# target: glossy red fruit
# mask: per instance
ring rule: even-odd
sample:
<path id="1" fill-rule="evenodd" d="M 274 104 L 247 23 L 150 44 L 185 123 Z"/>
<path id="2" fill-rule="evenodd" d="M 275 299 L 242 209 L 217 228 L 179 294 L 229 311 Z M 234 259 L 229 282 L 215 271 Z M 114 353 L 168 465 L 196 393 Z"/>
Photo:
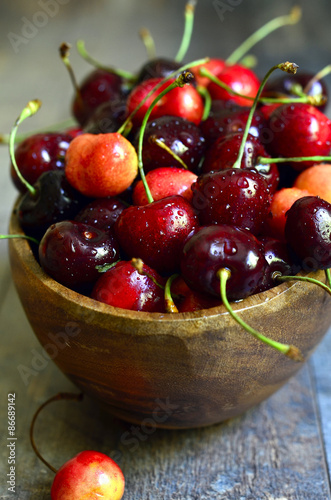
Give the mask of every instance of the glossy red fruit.
<path id="1" fill-rule="evenodd" d="M 242 141 L 243 133 L 229 135 L 216 141 L 207 149 L 201 170 L 202 173 L 206 173 L 225 169 L 232 168 L 238 156 Z M 264 147 L 257 138 L 249 134 L 245 143 L 245 147 L 243 157 L 241 163 L 241 168 L 245 168 L 254 169 L 263 176 L 267 183 L 270 193 L 276 192 L 279 181 L 279 172 L 276 163 L 266 164 L 262 164 L 258 162 L 258 157 L 270 157 Z"/>
<path id="2" fill-rule="evenodd" d="M 273 135 L 269 146 L 271 153 L 277 156 L 290 157 L 315 156 L 325 156 L 330 154 L 331 146 L 331 121 L 320 111 L 315 107 L 308 104 L 299 103 L 285 104 L 274 110 L 270 117 L 270 129 Z M 291 165 L 298 170 L 302 170 L 314 164 L 314 162 L 308 161 L 292 162 Z"/>
<path id="3" fill-rule="evenodd" d="M 190 203 L 181 196 L 173 196 L 142 206 L 131 206 L 124 210 L 114 226 L 115 232 L 121 247 L 129 256 L 141 258 L 145 263 L 160 273 L 172 273 L 178 270 L 182 248 L 191 232 L 198 226 L 198 220 Z"/>
<path id="4" fill-rule="evenodd" d="M 146 180 L 153 198 L 156 201 L 174 195 L 180 195 L 189 201 L 192 200 L 193 193 L 191 188 L 192 184 L 197 180 L 197 175 L 190 171 L 182 168 L 172 167 L 163 167 L 152 170 L 146 174 Z M 144 186 L 140 179 L 133 189 L 133 203 L 136 205 L 144 205 L 148 204 L 148 200 Z"/>
<path id="5" fill-rule="evenodd" d="M 262 280 L 255 292 L 258 293 L 269 289 L 279 284 L 275 279 L 274 273 L 281 273 L 281 275 L 292 275 L 297 273 L 299 269 L 294 269 L 294 265 L 289 255 L 288 248 L 285 242 L 269 237 L 261 237 L 259 239 L 266 264 L 264 270 Z"/>
<path id="6" fill-rule="evenodd" d="M 303 269 L 309 271 L 320 269 L 327 269 L 331 267 L 331 204 L 315 196 L 307 196 L 297 200 L 291 207 L 287 213 L 285 228 L 285 234 L 286 240 L 294 252 L 296 256 L 300 259 Z"/>
<path id="7" fill-rule="evenodd" d="M 78 212 L 75 218 L 76 221 L 95 227 L 104 231 L 109 232 L 121 213 L 127 206 L 122 201 L 115 197 L 108 197 L 106 198 L 100 198 L 92 201 Z"/>
<path id="8" fill-rule="evenodd" d="M 136 269 L 130 261 L 120 261 L 100 276 L 93 289 L 91 296 L 94 299 L 112 306 L 130 310 L 153 312 L 165 312 L 164 301 L 164 291 L 165 279 L 160 276 L 157 272 L 145 264 L 143 264 L 141 273 Z"/>
<path id="9" fill-rule="evenodd" d="M 15 150 L 15 157 L 19 170 L 23 177 L 28 183 L 33 184 L 37 181 L 41 174 L 50 170 L 63 170 L 65 163 L 65 155 L 73 136 L 66 133 L 51 132 L 53 133 L 40 133 L 31 135 L 20 143 Z M 15 185 L 20 192 L 25 192 L 26 188 L 19 179 L 13 165 L 11 165 L 11 177 Z"/>
<path id="10" fill-rule="evenodd" d="M 70 184 L 83 194 L 92 198 L 112 196 L 115 196 L 123 192 L 130 186 L 137 175 L 138 171 L 138 159 L 136 151 L 130 142 L 119 133 L 112 133 L 95 135 L 86 133 L 79 136 L 73 139 L 67 151 L 66 156 L 65 174 Z"/>
<path id="11" fill-rule="evenodd" d="M 265 263 L 260 244 L 256 238 L 248 231 L 230 225 L 216 225 L 202 228 L 190 238 L 184 247 L 181 262 L 181 273 L 188 286 L 197 291 L 206 293 L 212 296 L 220 297 L 220 281 L 217 274 L 220 269 L 226 268 L 232 273 L 227 283 L 227 296 L 229 300 L 239 300 L 253 293 L 260 283 Z"/>
<path id="12" fill-rule="evenodd" d="M 96 69 L 88 75 L 79 87 L 80 95 L 76 95 L 72 104 L 72 114 L 83 128 L 87 123 L 94 112 L 102 103 L 119 99 L 122 93 L 122 78 L 116 74 L 100 69 Z"/>
<path id="13" fill-rule="evenodd" d="M 212 172 L 199 176 L 197 181 L 192 185 L 193 195 L 192 204 L 196 211 L 201 225 L 222 224 L 227 224 L 240 227 L 249 230 L 255 234 L 259 234 L 262 228 L 270 209 L 271 196 L 266 182 L 261 175 L 252 170 L 246 169 L 231 168 L 222 171 Z"/>
<path id="14" fill-rule="evenodd" d="M 52 485 L 51 492 L 51 500 L 81 500 L 85 498 L 91 500 L 97 500 L 101 499 L 108 500 L 120 500 L 124 493 L 125 481 L 124 476 L 120 468 L 111 458 L 104 454 L 99 452 L 89 450 L 78 453 L 76 456 L 64 464 L 57 472 Z"/>
<path id="15" fill-rule="evenodd" d="M 210 80 L 208 77 L 200 75 L 199 71 L 202 68 L 204 68 L 214 75 L 218 74 L 225 68 L 226 64 L 224 60 L 216 58 L 211 58 L 208 62 L 201 65 L 195 66 L 189 70 L 194 74 L 198 86 L 206 87 L 210 84 Z"/>
<path id="16" fill-rule="evenodd" d="M 238 64 L 231 65 L 227 65 L 221 72 L 214 75 L 233 90 L 248 97 L 254 98 L 256 95 L 260 86 L 260 81 L 254 72 L 248 68 Z M 230 99 L 242 106 L 252 106 L 252 100 L 243 97 L 232 95 L 226 90 L 211 81 L 207 88 L 210 93 L 213 100 L 218 99 L 228 100 Z"/>
<path id="17" fill-rule="evenodd" d="M 153 78 L 160 78 L 162 79 L 168 76 L 175 71 L 180 70 L 181 64 L 173 60 L 164 58 L 155 58 L 146 62 L 139 71 L 137 79 L 138 83 Z"/>
<path id="18" fill-rule="evenodd" d="M 198 125 L 201 121 L 203 115 L 204 105 L 202 98 L 196 89 L 191 85 L 188 84 L 181 88 L 174 88 L 159 101 L 157 102 L 152 111 L 150 117 L 155 118 L 165 115 L 170 115 L 184 118 Z M 128 113 L 133 112 L 150 91 L 163 80 L 160 78 L 153 78 L 142 82 L 134 88 L 128 96 L 127 103 Z M 147 110 L 157 96 L 171 84 L 175 80 L 170 80 L 165 83 L 150 96 L 136 113 L 132 119 L 135 126 L 139 126 L 142 122 Z"/>

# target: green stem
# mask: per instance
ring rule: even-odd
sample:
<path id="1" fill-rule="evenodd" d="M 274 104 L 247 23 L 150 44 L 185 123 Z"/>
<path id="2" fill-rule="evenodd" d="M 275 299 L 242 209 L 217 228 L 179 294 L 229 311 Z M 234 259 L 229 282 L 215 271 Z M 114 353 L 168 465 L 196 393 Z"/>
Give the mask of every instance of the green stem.
<path id="1" fill-rule="evenodd" d="M 257 161 L 257 162 L 262 164 L 277 163 L 297 162 L 308 161 L 318 162 L 331 161 L 331 156 L 306 156 L 308 157 L 302 156 L 304 157 L 291 157 L 273 158 L 259 157 Z"/>
<path id="2" fill-rule="evenodd" d="M 327 279 L 329 288 L 331 288 L 331 274 L 330 269 L 326 269 L 325 271 L 326 279 Z"/>
<path id="3" fill-rule="evenodd" d="M 281 16 L 274 19 L 270 21 L 260 28 L 245 40 L 226 60 L 227 64 L 235 64 L 254 46 L 272 32 L 283 26 L 296 24 L 300 20 L 301 16 L 301 11 L 300 7 L 296 6 L 291 11 L 288 15 Z"/>
<path id="4" fill-rule="evenodd" d="M 326 76 L 331 72 L 331 66 L 330 64 L 326 66 L 321 70 L 308 82 L 303 90 L 303 92 L 307 94 L 310 90 L 314 83 L 320 80 Z"/>
<path id="5" fill-rule="evenodd" d="M 6 235 L 0 234 L 0 239 L 26 239 L 38 245 L 39 245 L 40 242 L 38 240 L 31 236 L 23 234 L 22 235 L 18 234 L 10 234 Z"/>
<path id="6" fill-rule="evenodd" d="M 244 154 L 245 146 L 251 125 L 254 113 L 260 97 L 264 87 L 267 81 L 270 76 L 275 70 L 280 69 L 288 73 L 295 74 L 297 69 L 297 65 L 293 63 L 286 62 L 273 66 L 266 74 L 262 81 L 262 82 L 254 99 L 254 101 L 249 113 L 247 121 L 243 135 L 242 140 L 238 154 L 238 156 L 232 168 L 241 168 L 241 162 Z"/>
<path id="7" fill-rule="evenodd" d="M 130 72 L 124 70 L 111 67 L 104 65 L 92 57 L 87 51 L 85 47 L 85 42 L 82 40 L 78 40 L 76 43 L 77 50 L 81 57 L 87 62 L 95 67 L 106 71 L 112 73 L 116 74 L 121 77 L 132 82 L 136 82 L 136 76 Z"/>
<path id="8" fill-rule="evenodd" d="M 331 295 L 331 288 L 322 282 L 313 278 L 306 276 L 289 276 L 291 275 L 285 276 L 277 272 L 273 274 L 273 279 L 277 281 L 283 282 L 295 280 L 296 281 L 308 282 L 319 286 Z"/>
<path id="9" fill-rule="evenodd" d="M 198 93 L 201 95 L 204 100 L 204 110 L 203 115 L 201 121 L 205 121 L 209 116 L 211 108 L 212 102 L 211 96 L 209 92 L 206 87 L 202 86 L 198 86 L 197 89 Z"/>
<path id="10" fill-rule="evenodd" d="M 180 47 L 175 58 L 175 62 L 181 62 L 184 58 L 186 54 L 189 47 L 192 35 L 193 30 L 194 18 L 194 13 L 196 4 L 196 0 L 189 0 L 186 5 L 184 14 L 185 18 L 185 23 L 183 35 Z"/>
<path id="11" fill-rule="evenodd" d="M 123 134 L 126 129 L 127 129 L 128 125 L 132 119 L 138 111 L 151 96 L 162 86 L 168 81 L 173 78 L 177 77 L 178 74 L 190 68 L 204 64 L 208 62 L 210 58 L 206 58 L 198 60 L 186 64 L 171 73 L 163 79 L 154 87 L 148 93 L 136 107 L 126 119 L 125 121 L 117 131 L 118 133 Z"/>
<path id="12" fill-rule="evenodd" d="M 144 28 L 141 28 L 139 32 L 140 37 L 144 44 L 146 50 L 147 56 L 149 60 L 153 60 L 156 56 L 156 52 L 154 40 L 151 34 L 148 29 Z"/>
<path id="13" fill-rule="evenodd" d="M 194 78 L 193 74 L 187 71 L 179 75 L 177 79 L 166 87 L 152 102 L 145 114 L 140 128 L 138 142 L 137 150 L 138 158 L 138 166 L 142 182 L 144 186 L 148 201 L 150 204 L 154 201 L 145 177 L 143 166 L 142 153 L 143 138 L 146 126 L 151 113 L 154 107 L 160 99 L 161 99 L 169 92 L 173 89 L 178 87 L 182 87 L 188 83 Z"/>
<path id="14" fill-rule="evenodd" d="M 218 276 L 220 280 L 220 292 L 223 303 L 225 307 L 229 313 L 238 324 L 254 337 L 277 350 L 283 354 L 287 356 L 296 361 L 302 361 L 303 359 L 302 355 L 299 350 L 299 349 L 294 346 L 277 342 L 265 336 L 256 330 L 251 327 L 240 318 L 233 310 L 231 306 L 228 301 L 226 291 L 226 286 L 227 282 L 231 275 L 230 271 L 226 268 L 218 270 Z"/>
<path id="15" fill-rule="evenodd" d="M 172 151 L 170 147 L 169 147 L 160 139 L 153 135 L 149 137 L 149 140 L 155 144 L 159 147 L 165 150 L 168 154 L 172 156 L 174 160 L 178 162 L 184 169 L 188 170 L 188 168 L 186 164 L 177 154 Z"/>
<path id="16" fill-rule="evenodd" d="M 166 312 L 169 313 L 179 313 L 178 309 L 175 304 L 171 293 L 171 286 L 173 282 L 179 275 L 177 274 L 172 274 L 168 279 L 165 286 L 165 295 L 164 293 L 165 300 L 165 304 Z"/>
<path id="17" fill-rule="evenodd" d="M 34 115 L 39 109 L 41 105 L 41 101 L 36 99 L 36 100 L 29 101 L 27 105 L 22 111 L 20 115 L 17 119 L 12 129 L 9 140 L 9 152 L 12 163 L 16 173 L 19 179 L 25 186 L 32 196 L 35 196 L 36 190 L 29 182 L 25 180 L 20 171 L 17 165 L 15 155 L 15 140 L 17 132 L 18 127 L 25 119 Z"/>

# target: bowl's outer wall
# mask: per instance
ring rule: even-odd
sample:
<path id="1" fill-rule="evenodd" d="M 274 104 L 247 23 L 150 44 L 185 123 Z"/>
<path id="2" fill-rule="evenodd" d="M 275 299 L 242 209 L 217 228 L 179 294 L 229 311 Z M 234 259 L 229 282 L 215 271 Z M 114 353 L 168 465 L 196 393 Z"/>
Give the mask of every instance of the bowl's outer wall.
<path id="1" fill-rule="evenodd" d="M 220 307 L 201 312 L 172 315 L 149 314 L 115 309 L 73 292 L 56 283 L 41 270 L 25 240 L 14 239 L 9 242 L 10 259 L 13 279 L 20 299 L 33 330 L 48 355 L 75 384 L 117 416 L 131 422 L 167 428 L 188 428 L 216 423 L 238 415 L 265 399 L 283 385 L 303 365 L 293 361 L 249 335 Z M 253 296 L 235 305 L 244 321 L 271 338 L 298 346 L 307 359 L 331 324 L 331 297 L 319 287 L 300 282 L 289 285 L 285 283 L 258 296 Z M 21 231 L 13 215 L 10 230 L 13 234 Z M 324 279 L 324 272 L 314 273 L 319 279 Z"/>

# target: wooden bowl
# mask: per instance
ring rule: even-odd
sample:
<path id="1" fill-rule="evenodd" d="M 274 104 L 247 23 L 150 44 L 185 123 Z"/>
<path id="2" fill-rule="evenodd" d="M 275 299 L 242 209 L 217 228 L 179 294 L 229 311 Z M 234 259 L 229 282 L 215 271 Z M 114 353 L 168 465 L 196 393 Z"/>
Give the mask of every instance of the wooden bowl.
<path id="1" fill-rule="evenodd" d="M 81 389 L 121 419 L 147 426 L 169 428 L 189 428 L 217 423 L 238 415 L 270 396 L 301 368 L 302 363 L 293 361 L 252 337 L 233 320 L 222 306 L 191 313 L 167 314 L 135 312 L 112 307 L 76 293 L 59 284 L 44 273 L 35 259 L 27 241 L 23 239 L 11 239 L 9 245 L 12 274 L 19 296 L 29 321 L 42 346 L 64 374 Z M 307 360 L 331 324 L 331 296 L 317 286 L 301 282 L 282 283 L 272 289 L 234 304 L 234 308 L 248 324 L 277 341 L 296 345 Z M 22 233 L 14 213 L 10 222 L 10 233 Z M 325 280 L 324 272 L 320 271 L 312 275 L 321 280 Z"/>

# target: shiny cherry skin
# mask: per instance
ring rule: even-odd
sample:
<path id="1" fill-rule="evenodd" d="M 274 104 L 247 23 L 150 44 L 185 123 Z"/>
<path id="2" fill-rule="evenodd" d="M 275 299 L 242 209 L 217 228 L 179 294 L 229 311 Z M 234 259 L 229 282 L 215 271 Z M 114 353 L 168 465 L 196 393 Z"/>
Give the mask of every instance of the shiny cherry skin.
<path id="1" fill-rule="evenodd" d="M 214 171 L 221 170 L 232 167 L 237 159 L 243 136 L 242 133 L 229 135 L 216 141 L 207 149 L 201 169 L 202 174 Z M 262 175 L 267 182 L 270 193 L 276 192 L 277 187 L 280 179 L 278 167 L 275 163 L 265 164 L 258 163 L 258 157 L 270 157 L 261 143 L 254 135 L 249 134 L 245 144 L 244 152 L 241 164 L 241 168 L 246 168 L 253 169 Z"/>
<path id="2" fill-rule="evenodd" d="M 120 261 L 100 276 L 92 291 L 91 297 L 94 299 L 114 307 L 137 311 L 158 312 L 160 313 L 165 312 L 164 301 L 164 291 L 165 279 L 154 270 L 145 264 L 142 265 L 142 270 L 140 273 L 133 265 L 130 261 Z"/>
<path id="3" fill-rule="evenodd" d="M 80 210 L 74 219 L 77 221 L 97 228 L 107 232 L 111 231 L 112 228 L 119 216 L 126 207 L 126 206 L 121 200 L 116 197 L 108 197 L 106 198 L 101 198 L 93 200 Z"/>
<path id="4" fill-rule="evenodd" d="M 290 247 L 301 262 L 303 269 L 307 271 L 311 271 L 319 269 L 327 269 L 331 267 L 331 204 L 315 196 L 306 196 L 297 200 L 288 211 L 285 226 L 285 238 Z"/>
<path id="5" fill-rule="evenodd" d="M 84 129 L 85 132 L 95 134 L 116 132 L 124 122 L 127 117 L 126 99 L 121 97 L 120 98 L 105 102 L 99 105 L 92 114 L 87 123 Z"/>
<path id="6" fill-rule="evenodd" d="M 113 73 L 100 69 L 96 69 L 89 74 L 83 81 L 79 87 L 79 94 L 75 96 L 72 105 L 72 114 L 83 128 L 91 117 L 94 112 L 102 103 L 118 99 L 122 96 L 123 79 L 119 76 Z"/>
<path id="7" fill-rule="evenodd" d="M 186 84 L 183 88 L 178 87 L 173 89 L 156 103 L 150 115 L 151 119 L 166 115 L 170 115 L 184 118 L 198 125 L 201 121 L 203 115 L 204 105 L 202 98 L 196 89 L 191 85 Z M 163 80 L 159 78 L 153 78 L 144 81 L 135 87 L 130 93 L 127 100 L 127 106 L 129 114 L 135 110 L 140 103 L 153 88 Z M 132 118 L 133 126 L 140 126 L 142 122 L 147 110 L 157 96 L 171 84 L 174 80 L 172 79 L 161 85 L 143 104 Z"/>
<path id="8" fill-rule="evenodd" d="M 234 64 L 232 65 L 228 65 L 220 72 L 214 75 L 220 80 L 227 85 L 233 90 L 248 97 L 254 98 L 256 95 L 260 86 L 260 81 L 254 72 L 250 69 L 239 64 Z M 211 81 L 207 87 L 207 88 L 210 93 L 213 100 L 218 99 L 228 100 L 230 99 L 242 106 L 252 106 L 252 100 L 247 98 L 233 95 L 215 83 Z"/>
<path id="9" fill-rule="evenodd" d="M 63 170 L 65 163 L 65 154 L 73 137 L 67 133 L 49 132 L 51 133 L 38 133 L 30 136 L 17 145 L 15 152 L 15 157 L 18 168 L 24 179 L 30 184 L 34 184 L 42 173 L 51 170 Z M 26 188 L 19 179 L 13 165 L 11 165 L 11 177 L 17 189 L 22 192 L 26 192 Z"/>
<path id="10" fill-rule="evenodd" d="M 74 218 L 84 205 L 88 202 L 88 198 L 84 197 L 69 184 L 64 174 L 64 171 L 53 171 L 44 172 L 33 186 L 36 191 L 34 195 L 27 191 L 19 201 L 16 208 L 17 216 L 21 226 L 28 235 L 33 236 L 39 239 L 51 224 L 70 218 Z"/>
<path id="11" fill-rule="evenodd" d="M 162 79 L 167 77 L 175 71 L 180 70 L 181 64 L 173 60 L 165 58 L 156 58 L 148 61 L 143 65 L 138 74 L 137 83 L 153 78 L 158 78 Z"/>
<path id="12" fill-rule="evenodd" d="M 198 225 L 198 220 L 190 203 L 181 196 L 171 196 L 148 204 L 144 206 L 132 206 L 125 209 L 121 214 L 114 227 L 115 233 L 121 247 L 128 256 L 140 258 L 145 263 L 160 273 L 175 273 L 179 267 L 181 252 L 188 236 Z"/>
<path id="13" fill-rule="evenodd" d="M 215 58 L 210 58 L 208 62 L 201 65 L 195 66 L 190 69 L 194 75 L 197 85 L 204 87 L 208 87 L 210 80 L 208 77 L 200 75 L 200 68 L 204 68 L 214 75 L 221 73 L 224 68 L 225 68 L 226 64 L 223 59 Z"/>
<path id="14" fill-rule="evenodd" d="M 76 290 L 83 286 L 92 284 L 97 281 L 100 275 L 97 266 L 102 266 L 116 262 L 119 258 L 119 249 L 118 244 L 113 235 L 89 225 L 74 221 L 65 220 L 52 225 L 48 228 L 41 241 L 39 247 L 39 258 L 40 264 L 44 271 L 55 280 L 68 287 Z"/>
<path id="15" fill-rule="evenodd" d="M 246 169 L 231 168 L 222 171 L 212 172 L 199 176 L 197 180 L 192 186 L 193 194 L 192 204 L 196 211 L 201 225 L 222 224 L 228 224 L 240 227 L 250 231 L 255 234 L 259 234 L 270 209 L 271 198 L 269 190 L 266 182 L 261 175 L 252 170 Z"/>
<path id="16" fill-rule="evenodd" d="M 326 156 L 330 154 L 331 146 L 331 121 L 320 111 L 315 107 L 308 104 L 300 103 L 285 104 L 274 110 L 271 114 L 269 124 L 273 135 L 269 147 L 269 151 L 276 156 L 291 157 L 314 156 Z M 303 161 L 301 162 L 292 162 L 291 164 L 295 170 L 302 170 L 314 164 L 312 161 Z"/>
<path id="17" fill-rule="evenodd" d="M 231 274 L 226 287 L 227 296 L 229 300 L 238 300 L 253 294 L 261 281 L 265 264 L 261 246 L 256 237 L 246 230 L 232 226 L 222 224 L 202 228 L 188 240 L 184 248 L 181 263 L 181 274 L 189 287 L 199 292 L 203 292 L 211 296 L 220 297 L 220 281 L 217 274 L 220 269 L 227 268 Z"/>
<path id="18" fill-rule="evenodd" d="M 149 121 L 144 132 L 143 142 L 142 157 L 145 173 L 155 168 L 172 166 L 181 167 L 183 166 L 169 153 L 155 143 L 156 139 L 162 142 L 185 163 L 189 170 L 196 171 L 205 150 L 205 138 L 197 125 L 181 117 L 166 115 Z M 137 146 L 138 142 L 139 130 L 134 141 Z"/>

